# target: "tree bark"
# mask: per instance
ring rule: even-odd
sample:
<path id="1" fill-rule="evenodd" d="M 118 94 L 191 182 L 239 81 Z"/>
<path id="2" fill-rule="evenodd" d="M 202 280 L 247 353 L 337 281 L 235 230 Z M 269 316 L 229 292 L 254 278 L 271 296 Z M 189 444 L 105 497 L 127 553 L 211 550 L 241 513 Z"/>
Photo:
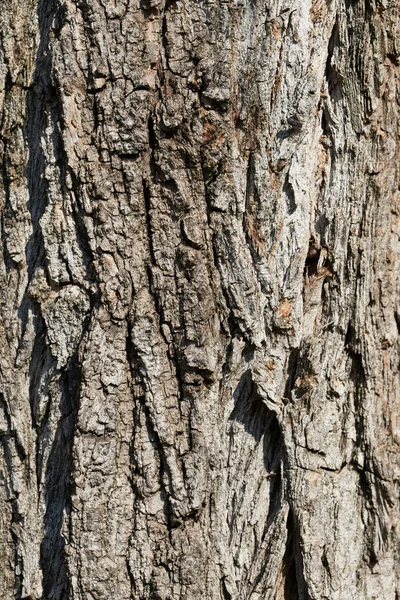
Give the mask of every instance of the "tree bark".
<path id="1" fill-rule="evenodd" d="M 3 0 L 0 18 L 0 152 L 2 168 L 0 282 L 0 596 L 6 600 L 399 600 L 400 281 L 399 112 L 400 10 L 396 0 Z"/>

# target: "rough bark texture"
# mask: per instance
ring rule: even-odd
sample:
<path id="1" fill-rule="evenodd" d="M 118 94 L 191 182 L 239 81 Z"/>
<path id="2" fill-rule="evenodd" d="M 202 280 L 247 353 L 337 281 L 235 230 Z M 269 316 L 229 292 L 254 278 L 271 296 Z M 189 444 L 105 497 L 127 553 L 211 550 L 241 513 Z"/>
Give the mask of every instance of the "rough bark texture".
<path id="1" fill-rule="evenodd" d="M 2 0 L 0 15 L 0 155 L 2 164 L 0 286 L 0 598 L 42 600 L 399 600 L 400 249 L 399 140 L 400 22 L 398 0 Z"/>

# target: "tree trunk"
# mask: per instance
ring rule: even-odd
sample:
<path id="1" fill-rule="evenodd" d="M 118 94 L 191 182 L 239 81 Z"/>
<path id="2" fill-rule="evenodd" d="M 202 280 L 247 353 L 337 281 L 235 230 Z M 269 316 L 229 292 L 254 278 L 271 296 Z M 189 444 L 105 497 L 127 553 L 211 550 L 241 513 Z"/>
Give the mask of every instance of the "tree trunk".
<path id="1" fill-rule="evenodd" d="M 0 285 L 0 596 L 6 600 L 400 600 L 399 440 L 400 408 L 400 152 L 399 148 L 400 12 L 395 0 L 3 0 L 0 22 L 0 154 L 2 163 Z"/>

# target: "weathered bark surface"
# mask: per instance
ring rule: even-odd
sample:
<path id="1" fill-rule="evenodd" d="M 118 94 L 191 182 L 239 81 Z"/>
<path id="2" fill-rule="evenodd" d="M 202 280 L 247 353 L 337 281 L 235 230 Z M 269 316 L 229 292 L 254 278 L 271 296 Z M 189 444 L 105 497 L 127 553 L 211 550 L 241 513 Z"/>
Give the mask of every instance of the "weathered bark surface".
<path id="1" fill-rule="evenodd" d="M 0 285 L 0 597 L 6 599 L 80 600 L 322 600 L 399 600 L 400 247 L 399 146 L 400 17 L 397 0 L 94 0 L 3 0 L 0 15 L 0 151 L 2 167 Z"/>

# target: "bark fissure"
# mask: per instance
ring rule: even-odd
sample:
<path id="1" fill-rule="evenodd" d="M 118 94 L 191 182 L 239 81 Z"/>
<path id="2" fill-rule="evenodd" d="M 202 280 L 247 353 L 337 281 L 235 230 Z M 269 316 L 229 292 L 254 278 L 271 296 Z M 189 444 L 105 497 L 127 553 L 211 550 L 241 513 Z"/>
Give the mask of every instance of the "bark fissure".
<path id="1" fill-rule="evenodd" d="M 400 20 L 394 4 L 313 1 L 293 4 L 158 0 L 21 2 L 5 0 L 0 17 L 0 348 L 0 597 L 39 600 L 184 600 L 255 600 L 398 599 L 398 483 L 400 234 L 398 177 L 399 167 L 399 66 L 396 36 Z"/>

